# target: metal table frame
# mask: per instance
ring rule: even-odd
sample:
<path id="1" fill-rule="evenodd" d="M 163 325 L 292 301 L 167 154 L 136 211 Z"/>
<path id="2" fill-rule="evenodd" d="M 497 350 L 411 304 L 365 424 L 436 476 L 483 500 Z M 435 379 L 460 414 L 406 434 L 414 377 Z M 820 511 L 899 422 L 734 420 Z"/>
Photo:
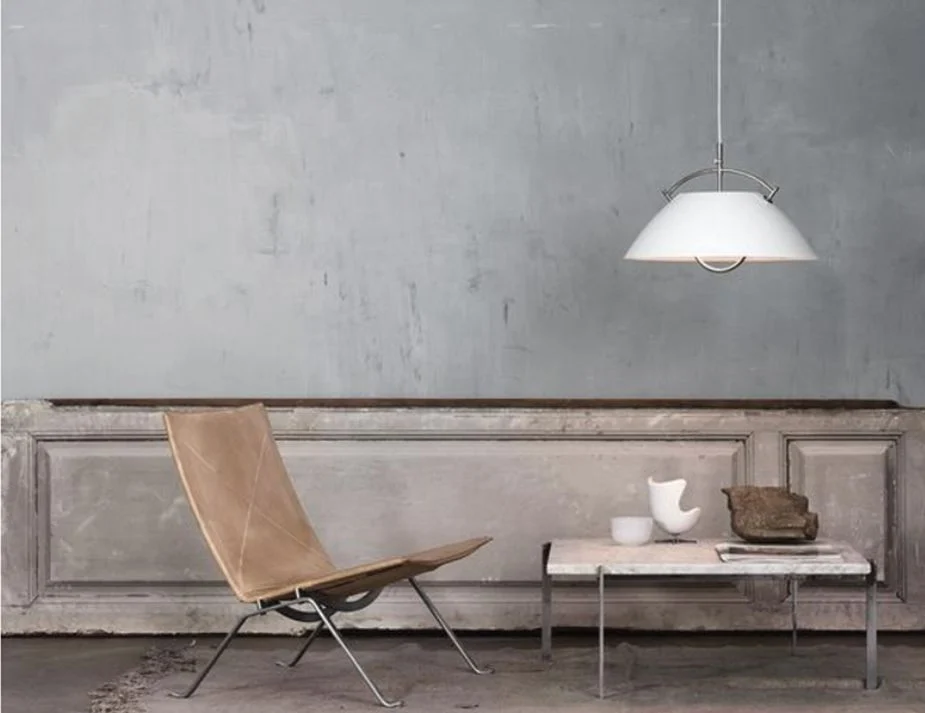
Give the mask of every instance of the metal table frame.
<path id="1" fill-rule="evenodd" d="M 604 699 L 605 625 L 605 582 L 608 578 L 629 581 L 661 581 L 682 578 L 690 578 L 726 581 L 751 578 L 774 579 L 785 579 L 790 582 L 791 602 L 791 654 L 795 653 L 797 641 L 797 595 L 800 576 L 733 574 L 695 574 L 639 575 L 605 574 L 603 565 L 597 567 L 598 623 L 598 698 Z M 877 650 L 877 567 L 875 561 L 868 559 L 870 569 L 866 575 L 843 574 L 833 575 L 811 575 L 815 578 L 857 579 L 862 576 L 865 586 L 865 627 L 866 645 L 865 654 L 866 668 L 863 683 L 864 689 L 871 690 L 879 688 L 881 681 L 878 675 Z M 547 568 L 552 543 L 548 542 L 542 545 L 542 593 L 541 648 L 543 661 L 550 661 L 552 657 L 552 578 Z M 580 576 L 576 575 L 555 575 L 559 577 Z"/>

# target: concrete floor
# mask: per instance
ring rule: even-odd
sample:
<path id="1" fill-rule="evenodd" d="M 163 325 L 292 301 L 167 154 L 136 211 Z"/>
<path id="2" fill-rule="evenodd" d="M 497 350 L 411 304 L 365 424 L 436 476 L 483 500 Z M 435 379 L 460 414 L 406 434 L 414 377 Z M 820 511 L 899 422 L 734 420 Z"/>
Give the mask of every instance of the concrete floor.
<path id="1" fill-rule="evenodd" d="M 881 635 L 880 660 L 884 684 L 880 691 L 864 692 L 860 686 L 864 652 L 862 636 L 804 635 L 796 656 L 790 656 L 785 635 L 609 636 L 606 700 L 596 700 L 596 638 L 583 635 L 558 636 L 552 665 L 539 661 L 537 636 L 464 636 L 464 640 L 479 663 L 495 666 L 494 676 L 474 677 L 443 638 L 435 635 L 391 636 L 347 634 L 356 654 L 387 697 L 403 697 L 408 711 L 532 711 L 537 710 L 683 712 L 834 711 L 925 712 L 925 635 Z M 5 638 L 2 642 L 2 706 L 4 713 L 191 713 L 249 711 L 377 711 L 370 695 L 332 639 L 320 638 L 297 669 L 283 670 L 271 664 L 296 650 L 296 640 L 279 637 L 247 637 L 235 642 L 196 695 L 187 701 L 168 698 L 165 691 L 182 687 L 209 656 L 219 639 L 148 638 Z M 93 703 L 89 693 L 110 682 Z"/>

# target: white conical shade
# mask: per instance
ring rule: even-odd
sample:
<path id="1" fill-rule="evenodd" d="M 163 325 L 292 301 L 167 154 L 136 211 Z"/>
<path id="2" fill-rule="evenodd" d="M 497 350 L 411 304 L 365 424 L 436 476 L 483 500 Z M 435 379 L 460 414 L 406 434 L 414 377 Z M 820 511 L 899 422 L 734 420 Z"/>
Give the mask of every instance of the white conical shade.
<path id="1" fill-rule="evenodd" d="M 697 258 L 711 262 L 730 262 L 744 257 L 748 262 L 816 260 L 815 253 L 788 218 L 761 194 L 743 191 L 713 191 L 709 192 L 687 192 L 677 195 L 647 224 L 625 255 L 625 259 L 636 260 L 686 262 Z"/>

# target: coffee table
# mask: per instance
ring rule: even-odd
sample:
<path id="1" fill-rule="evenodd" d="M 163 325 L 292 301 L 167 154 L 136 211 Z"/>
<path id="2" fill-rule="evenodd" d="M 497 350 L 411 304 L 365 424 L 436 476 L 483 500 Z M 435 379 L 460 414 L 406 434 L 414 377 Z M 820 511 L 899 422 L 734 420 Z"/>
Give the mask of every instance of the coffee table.
<path id="1" fill-rule="evenodd" d="M 552 652 L 552 578 L 583 577 L 596 577 L 598 586 L 598 697 L 604 698 L 604 643 L 605 619 L 604 596 L 606 580 L 672 579 L 685 577 L 702 579 L 783 578 L 791 580 L 792 647 L 796 642 L 796 616 L 797 582 L 804 577 L 825 577 L 859 579 L 866 584 L 866 671 L 863 688 L 874 689 L 880 686 L 877 671 L 877 626 L 876 619 L 877 569 L 874 561 L 866 559 L 844 542 L 825 542 L 839 550 L 841 558 L 835 560 L 800 558 L 722 561 L 715 548 L 727 540 L 709 540 L 675 543 L 651 543 L 640 546 L 621 546 L 608 539 L 562 539 L 543 544 L 542 552 L 542 623 L 541 646 L 543 659 L 550 660 Z"/>

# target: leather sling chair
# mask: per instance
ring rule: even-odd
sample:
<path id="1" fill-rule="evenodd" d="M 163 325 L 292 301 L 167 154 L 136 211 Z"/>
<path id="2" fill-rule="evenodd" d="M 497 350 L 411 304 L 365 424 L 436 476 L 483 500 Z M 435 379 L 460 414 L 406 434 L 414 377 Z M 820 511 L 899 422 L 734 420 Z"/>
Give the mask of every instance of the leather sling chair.
<path id="1" fill-rule="evenodd" d="M 478 668 L 415 577 L 470 555 L 493 538 L 480 537 L 342 569 L 335 567 L 307 518 L 280 455 L 264 405 L 258 403 L 242 407 L 201 411 L 170 411 L 164 417 L 172 455 L 192 509 L 210 549 L 233 592 L 241 602 L 256 605 L 256 609 L 240 617 L 219 646 L 213 656 L 185 692 L 171 695 L 186 699 L 194 693 L 247 619 L 273 612 L 293 620 L 316 625 L 287 667 L 295 666 L 321 631 L 327 628 L 380 704 L 391 709 L 403 703 L 386 699 L 352 653 L 331 618 L 340 613 L 357 611 L 372 605 L 384 587 L 406 579 L 473 672 L 482 675 L 492 670 Z"/>

